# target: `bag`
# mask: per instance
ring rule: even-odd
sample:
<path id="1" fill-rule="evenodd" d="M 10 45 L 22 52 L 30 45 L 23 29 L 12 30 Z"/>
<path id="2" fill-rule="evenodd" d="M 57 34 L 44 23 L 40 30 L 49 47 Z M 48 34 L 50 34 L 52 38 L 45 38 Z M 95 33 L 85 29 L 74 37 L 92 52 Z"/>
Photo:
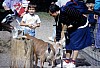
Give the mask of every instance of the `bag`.
<path id="1" fill-rule="evenodd" d="M 16 3 L 14 6 L 17 13 L 19 17 L 22 17 L 23 16 L 23 12 L 24 14 L 26 10 L 25 8 L 29 6 L 28 5 L 30 1 L 24 1 L 21 3 Z"/>
<path id="2" fill-rule="evenodd" d="M 94 10 L 98 10 L 96 11 L 100 10 L 100 0 L 95 0 Z"/>
<path id="3" fill-rule="evenodd" d="M 94 11 L 95 14 L 100 15 L 100 0 L 95 0 Z"/>
<path id="4" fill-rule="evenodd" d="M 25 8 L 23 8 L 21 3 L 16 3 L 14 6 L 17 13 L 19 17 L 25 12 Z"/>

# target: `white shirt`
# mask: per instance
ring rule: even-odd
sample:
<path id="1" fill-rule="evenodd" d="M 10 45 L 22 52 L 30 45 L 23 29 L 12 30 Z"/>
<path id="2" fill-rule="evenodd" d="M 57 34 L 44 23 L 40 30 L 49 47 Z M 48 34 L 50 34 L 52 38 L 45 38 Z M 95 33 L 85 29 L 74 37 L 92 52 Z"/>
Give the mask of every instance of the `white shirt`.
<path id="1" fill-rule="evenodd" d="M 33 25 L 33 26 L 37 24 L 37 23 L 41 23 L 41 21 L 38 15 L 34 14 L 33 16 L 28 13 L 24 15 L 22 19 L 22 21 L 24 21 L 26 23 Z M 31 29 L 29 27 L 25 27 L 27 29 Z"/>

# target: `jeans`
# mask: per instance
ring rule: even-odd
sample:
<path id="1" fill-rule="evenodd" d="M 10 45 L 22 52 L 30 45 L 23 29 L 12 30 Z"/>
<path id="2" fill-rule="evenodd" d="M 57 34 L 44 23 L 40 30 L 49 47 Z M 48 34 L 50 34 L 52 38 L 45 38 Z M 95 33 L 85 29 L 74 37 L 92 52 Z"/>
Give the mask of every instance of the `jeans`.
<path id="1" fill-rule="evenodd" d="M 24 29 L 24 34 L 29 34 L 29 35 L 34 37 L 35 35 L 35 30 L 33 29 Z"/>

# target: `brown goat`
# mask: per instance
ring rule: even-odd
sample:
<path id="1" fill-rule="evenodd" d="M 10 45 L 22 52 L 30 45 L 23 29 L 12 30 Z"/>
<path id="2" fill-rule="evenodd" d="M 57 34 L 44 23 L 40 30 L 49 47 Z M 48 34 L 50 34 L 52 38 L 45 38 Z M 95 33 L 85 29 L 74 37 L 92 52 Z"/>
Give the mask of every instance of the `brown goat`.
<path id="1" fill-rule="evenodd" d="M 54 66 L 55 58 L 55 50 L 52 44 L 48 43 L 49 42 L 44 42 L 43 40 L 35 38 L 36 37 L 31 37 L 30 35 L 26 35 L 26 36 L 28 39 L 32 39 L 33 50 L 35 63 L 35 64 L 37 68 L 38 57 L 40 60 L 40 66 L 41 64 L 40 68 L 43 68 L 44 63 L 45 59 L 47 61 L 51 61 L 49 62 L 53 65 L 51 66 Z"/>

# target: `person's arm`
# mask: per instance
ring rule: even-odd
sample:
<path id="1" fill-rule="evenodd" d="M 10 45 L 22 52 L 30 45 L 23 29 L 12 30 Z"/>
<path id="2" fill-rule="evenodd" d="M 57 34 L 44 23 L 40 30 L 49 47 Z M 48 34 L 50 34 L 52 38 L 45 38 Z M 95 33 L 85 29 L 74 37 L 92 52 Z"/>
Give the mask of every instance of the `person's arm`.
<path id="1" fill-rule="evenodd" d="M 36 29 L 35 28 L 40 26 L 40 24 L 33 25 L 31 24 L 26 23 L 23 21 L 21 21 L 20 26 L 23 26 L 28 27 L 32 29 Z"/>
<path id="2" fill-rule="evenodd" d="M 37 19 L 37 21 L 35 25 L 33 25 L 33 28 L 40 27 L 41 20 L 40 19 L 38 15 L 36 15 Z"/>
<path id="3" fill-rule="evenodd" d="M 21 21 L 20 26 L 30 27 L 31 25 L 27 23 L 26 23 L 23 21 Z"/>
<path id="4" fill-rule="evenodd" d="M 65 35 L 67 28 L 68 27 L 64 24 L 62 24 L 62 28 L 61 35 L 61 39 L 63 39 Z"/>
<path id="5" fill-rule="evenodd" d="M 36 27 L 40 27 L 40 23 L 36 23 L 36 25 L 31 25 L 31 27 L 29 28 L 35 29 Z"/>
<path id="6" fill-rule="evenodd" d="M 21 21 L 20 26 L 30 27 L 31 25 L 27 23 L 26 24 L 27 15 L 24 15 Z"/>
<path id="7" fill-rule="evenodd" d="M 61 25 L 62 25 L 61 37 L 59 41 L 59 44 L 63 44 L 65 40 L 65 35 L 67 27 L 67 26 L 62 23 Z"/>

